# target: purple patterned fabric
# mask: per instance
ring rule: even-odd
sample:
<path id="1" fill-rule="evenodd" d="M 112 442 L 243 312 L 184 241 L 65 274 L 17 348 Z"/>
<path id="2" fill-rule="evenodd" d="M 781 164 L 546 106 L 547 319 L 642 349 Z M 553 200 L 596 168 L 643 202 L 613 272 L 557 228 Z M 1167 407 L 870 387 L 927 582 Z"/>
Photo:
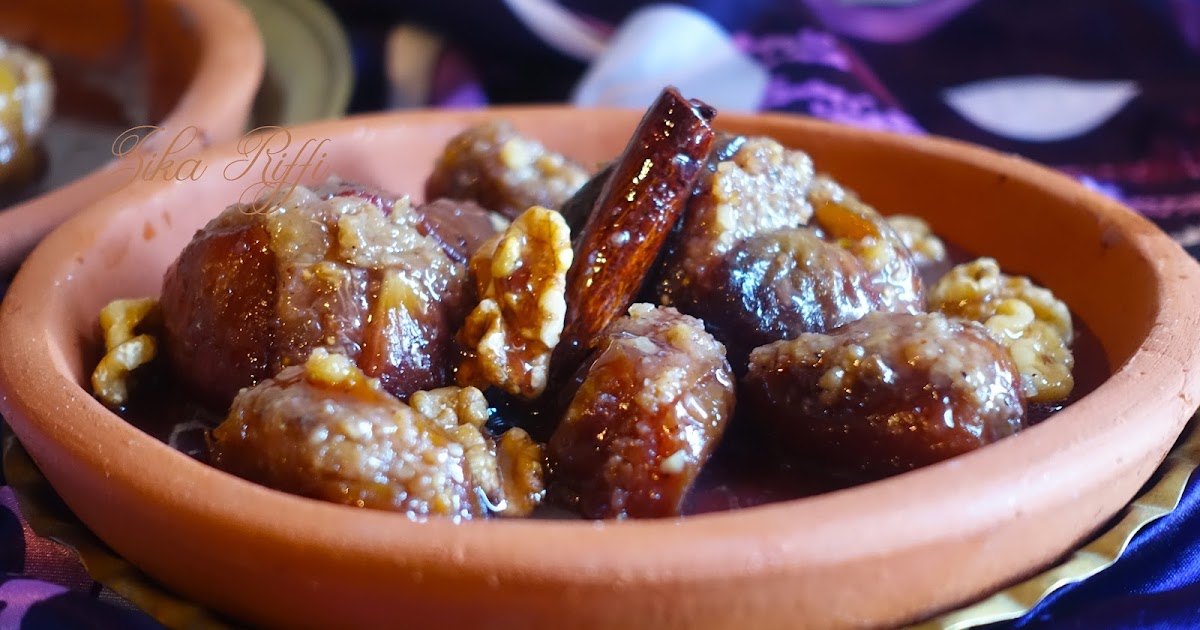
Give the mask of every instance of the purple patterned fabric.
<path id="1" fill-rule="evenodd" d="M 16 573 L 71 589 L 87 592 L 97 589 L 97 585 L 80 564 L 74 551 L 56 542 L 37 536 L 23 520 L 18 518 L 16 523 L 19 528 L 20 544 L 14 544 L 9 550 L 19 550 L 23 553 L 14 553 L 5 568 L 11 573 Z M 16 498 L 10 488 L 4 486 L 0 491 L 0 506 L 8 510 L 1 516 L 7 526 L 11 515 L 16 516 L 21 514 Z M 0 530 L 7 534 L 9 540 L 15 540 L 17 532 L 0 525 Z"/>
<path id="2" fill-rule="evenodd" d="M 867 3 L 840 0 L 689 0 L 681 3 L 706 13 L 728 30 L 735 45 L 771 74 L 760 108 L 801 113 L 849 124 L 903 133 L 930 133 L 951 136 L 1024 155 L 1072 174 L 1088 185 L 1121 200 L 1159 224 L 1195 254 L 1200 254 L 1200 0 L 925 0 Z M 361 0 L 332 5 L 351 34 L 357 72 L 354 111 L 387 108 L 388 91 L 383 56 L 388 28 L 399 23 L 417 24 L 442 37 L 447 44 L 437 57 L 425 106 L 475 107 L 496 103 L 567 100 L 586 65 L 534 34 L 536 29 L 508 10 L 505 4 L 455 0 L 421 3 Z M 1200 483 L 1191 483 L 1180 509 L 1147 529 L 1114 567 L 1079 585 L 1062 590 L 1023 619 L 993 628 L 1200 628 Z M 34 535 L 22 518 L 10 489 L 0 490 L 0 630 L 62 628 L 154 628 L 158 625 L 93 582 L 68 548 Z M 560 4 L 599 34 L 611 33 L 629 13 L 645 3 L 639 0 L 559 0 Z M 1062 102 L 1074 102 L 1077 112 L 1057 122 L 1053 107 L 1040 116 L 1037 108 Z M 1013 103 L 1029 115 L 1012 117 Z"/>
<path id="3" fill-rule="evenodd" d="M 93 580 L 85 569 L 74 551 L 54 541 L 37 536 L 25 521 L 12 490 L 8 486 L 0 487 L 0 607 L 0 630 L 47 630 L 53 628 L 93 628 L 100 630 L 123 628 L 162 628 L 159 624 L 144 613 L 135 609 L 114 593 Z"/>

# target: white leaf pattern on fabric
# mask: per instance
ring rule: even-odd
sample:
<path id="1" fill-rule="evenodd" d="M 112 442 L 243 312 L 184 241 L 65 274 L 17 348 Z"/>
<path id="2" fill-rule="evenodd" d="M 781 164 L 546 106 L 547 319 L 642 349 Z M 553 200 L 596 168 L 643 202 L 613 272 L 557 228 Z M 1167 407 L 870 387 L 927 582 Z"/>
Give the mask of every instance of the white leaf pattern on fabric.
<path id="1" fill-rule="evenodd" d="M 590 25 L 552 0 L 504 0 L 510 11 L 534 34 L 560 52 L 581 61 L 592 61 L 606 49 L 606 38 Z"/>
<path id="2" fill-rule="evenodd" d="M 754 111 L 760 106 L 769 78 L 765 69 L 736 46 L 730 34 L 706 15 L 686 7 L 674 5 L 656 5 L 639 10 L 626 19 L 610 41 L 609 48 L 590 67 L 576 88 L 571 102 L 581 106 L 611 106 L 644 109 L 652 103 L 665 85 L 673 85 L 690 98 L 697 98 L 722 111 Z"/>
<path id="3" fill-rule="evenodd" d="M 943 98 L 952 109 L 977 126 L 994 134 L 1017 140 L 1032 142 L 1051 142 L 1075 137 L 1097 128 L 1117 113 L 1140 92 L 1135 81 L 1085 81 L 1053 76 L 1019 76 L 979 81 L 944 90 Z"/>

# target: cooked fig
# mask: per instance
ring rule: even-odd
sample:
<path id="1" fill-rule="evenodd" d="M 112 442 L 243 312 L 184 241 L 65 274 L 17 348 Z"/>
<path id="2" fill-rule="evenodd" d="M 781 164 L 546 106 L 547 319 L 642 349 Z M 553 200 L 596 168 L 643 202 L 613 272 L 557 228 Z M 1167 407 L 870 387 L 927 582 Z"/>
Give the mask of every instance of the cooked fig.
<path id="1" fill-rule="evenodd" d="M 548 150 L 539 142 L 518 133 L 508 122 L 496 120 L 483 123 L 465 130 L 448 142 L 425 185 L 425 199 L 432 200 L 443 198 L 470 200 L 511 220 L 531 206 L 558 208 L 586 182 L 587 174 L 584 168 L 562 155 Z"/>
<path id="2" fill-rule="evenodd" d="M 226 211 L 198 232 L 166 274 L 160 301 L 164 326 L 163 348 L 174 375 L 201 398 L 219 408 L 225 408 L 241 388 L 252 385 L 272 375 L 275 362 L 272 331 L 279 325 L 276 313 L 278 281 L 277 261 L 266 223 L 257 215 L 235 209 Z"/>
<path id="3" fill-rule="evenodd" d="M 767 138 L 755 137 L 747 140 L 731 158 L 702 173 L 681 223 L 682 230 L 676 250 L 659 273 L 659 292 L 664 303 L 689 311 L 690 307 L 703 301 L 698 292 L 714 283 L 710 275 L 726 255 L 745 239 L 760 233 L 807 225 L 813 210 L 806 196 L 814 177 L 812 160 L 806 153 L 787 149 L 777 142 Z"/>
<path id="4" fill-rule="evenodd" d="M 728 166 L 722 165 L 703 192 L 693 199 L 676 256 L 668 262 L 665 280 L 659 284 L 661 300 L 703 320 L 726 346 L 735 372 L 742 374 L 750 350 L 759 345 L 809 332 L 824 332 L 858 319 L 872 310 L 915 313 L 924 309 L 924 293 L 918 268 L 909 249 L 885 218 L 825 176 L 809 176 L 807 156 L 784 150 L 771 141 L 751 140 Z"/>
<path id="5" fill-rule="evenodd" d="M 348 358 L 317 349 L 305 363 L 284 369 L 280 374 L 238 394 L 226 420 L 211 433 L 212 463 L 220 469 L 278 490 L 353 506 L 400 511 L 417 520 L 435 515 L 463 519 L 485 516 L 482 478 L 497 478 L 493 484 L 500 492 L 496 460 L 484 445 L 481 452 L 471 446 L 486 443 L 478 429 L 451 417 L 448 426 L 414 410 L 386 392 L 374 379 L 367 378 Z M 461 436 L 454 430 L 461 426 L 466 429 Z"/>
<path id="6" fill-rule="evenodd" d="M 453 336 L 467 314 L 469 289 L 465 267 L 446 255 L 438 241 L 420 233 L 421 219 L 405 198 L 399 198 L 390 212 L 358 195 L 335 196 L 325 199 L 299 186 L 281 204 L 265 208 L 232 206 L 197 234 L 165 276 L 161 301 L 165 330 L 164 346 L 170 367 L 183 383 L 219 409 L 226 407 L 238 391 L 305 359 L 314 348 L 322 347 L 351 356 L 369 376 L 379 378 L 390 392 L 400 396 L 450 383 Z"/>
<path id="7" fill-rule="evenodd" d="M 626 316 L 617 320 L 597 340 L 582 381 L 549 444 L 553 491 L 558 501 L 573 505 L 587 518 L 659 517 L 677 515 L 689 488 L 715 448 L 734 409 L 734 381 L 721 344 L 708 334 L 700 321 L 669 308 L 636 303 Z"/>
<path id="8" fill-rule="evenodd" d="M 1024 425 L 1024 399 L 1019 371 L 1008 352 L 980 324 L 935 313 L 919 314 L 874 312 L 827 334 L 807 333 L 754 350 L 741 397 L 750 417 L 760 424 L 781 453 L 790 458 L 835 470 L 879 476 L 901 472 L 959 455 L 1019 431 Z"/>
<path id="9" fill-rule="evenodd" d="M 752 237 L 739 244 L 716 269 L 714 285 L 694 292 L 700 298 L 686 310 L 704 318 L 711 331 L 726 343 L 733 364 L 739 373 L 743 372 L 749 352 L 758 346 L 805 332 L 824 332 L 860 318 L 873 309 L 874 303 L 865 268 L 854 254 L 822 239 L 814 229 L 797 228 L 769 232 Z"/>

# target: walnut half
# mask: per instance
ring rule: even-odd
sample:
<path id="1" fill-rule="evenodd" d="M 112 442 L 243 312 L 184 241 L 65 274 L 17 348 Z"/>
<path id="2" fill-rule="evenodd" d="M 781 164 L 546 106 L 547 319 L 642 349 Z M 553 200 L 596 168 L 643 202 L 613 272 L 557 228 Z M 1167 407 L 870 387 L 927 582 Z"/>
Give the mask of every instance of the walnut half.
<path id="1" fill-rule="evenodd" d="M 932 287 L 928 295 L 929 309 L 982 323 L 993 337 L 1009 350 L 1018 367 L 1027 399 L 1032 402 L 1051 402 L 1068 398 L 1074 386 L 1073 370 L 1074 358 L 1070 345 L 1074 337 L 1072 320 L 1068 307 L 1049 290 L 1032 282 L 1029 278 L 1004 274 L 995 259 L 980 258 L 972 262 L 956 266 Z"/>
<path id="2" fill-rule="evenodd" d="M 914 261 L 918 266 L 941 262 L 946 259 L 947 254 L 945 244 L 932 230 L 928 223 L 921 218 L 909 215 L 895 215 L 887 217 L 887 221 L 896 232 L 913 256 Z"/>
<path id="3" fill-rule="evenodd" d="M 531 399 L 540 395 L 546 387 L 550 357 L 561 336 L 566 309 L 566 274 L 573 260 L 569 230 L 563 217 L 556 211 L 534 205 L 517 217 L 504 233 L 484 244 L 471 259 L 470 268 L 480 299 L 457 336 L 465 354 L 457 375 L 458 385 L 485 388 L 495 386 L 511 394 Z"/>

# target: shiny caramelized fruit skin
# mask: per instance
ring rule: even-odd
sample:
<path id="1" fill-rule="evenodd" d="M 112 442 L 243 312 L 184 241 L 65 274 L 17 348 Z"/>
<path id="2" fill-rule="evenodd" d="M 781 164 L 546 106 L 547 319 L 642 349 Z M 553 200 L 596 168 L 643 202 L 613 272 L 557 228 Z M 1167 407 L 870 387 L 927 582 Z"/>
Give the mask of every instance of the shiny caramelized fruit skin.
<path id="1" fill-rule="evenodd" d="M 732 373 L 724 356 L 724 348 L 704 330 L 701 322 L 669 308 L 636 304 L 599 337 L 583 370 L 583 378 L 549 444 L 552 496 L 590 518 L 634 518 L 678 516 L 685 495 L 718 443 L 734 410 L 735 396 Z"/>
<path id="2" fill-rule="evenodd" d="M 472 201 L 511 220 L 531 206 L 557 208 L 573 195 L 588 179 L 587 170 L 560 154 L 548 150 L 539 142 L 520 134 L 509 123 L 502 121 L 489 121 L 467 129 L 449 140 L 425 184 L 425 199 L 445 198 Z"/>
<path id="3" fill-rule="evenodd" d="M 364 376 L 347 358 L 318 351 L 303 365 L 293 366 L 237 396 L 224 423 L 211 433 L 211 458 L 214 466 L 256 483 L 294 494 L 353 506 L 404 512 L 417 521 L 433 515 L 465 519 L 485 516 L 485 508 L 469 463 L 470 451 L 442 426 L 391 396 L 375 381 Z"/>
<path id="4" fill-rule="evenodd" d="M 732 365 L 741 374 L 751 348 L 806 332 L 824 332 L 855 320 L 872 311 L 916 313 L 924 309 L 924 294 L 916 262 L 902 239 L 885 218 L 825 176 L 815 175 L 810 157 L 800 151 L 788 150 L 770 138 L 750 138 L 727 160 L 705 175 L 690 203 L 679 240 L 657 282 L 659 299 L 703 320 L 727 347 Z"/>
<path id="5" fill-rule="evenodd" d="M 379 378 L 390 392 L 399 396 L 449 384 L 453 365 L 453 334 L 465 317 L 470 295 L 465 266 L 449 257 L 437 240 L 422 233 L 420 215 L 402 198 L 388 211 L 358 195 L 327 195 L 297 187 L 283 203 L 264 208 L 233 206 L 200 231 L 167 272 L 162 293 L 166 356 L 176 377 L 210 404 L 224 408 L 238 391 L 303 360 L 317 347 L 350 355 L 369 376 Z"/>
<path id="6" fill-rule="evenodd" d="M 851 474 L 879 477 L 906 471 L 959 455 L 1010 435 L 1024 427 L 1025 402 L 1019 373 L 1010 355 L 979 324 L 939 314 L 873 313 L 826 334 L 808 333 L 756 349 L 751 355 L 749 372 L 743 382 L 742 394 L 748 417 L 757 422 L 785 458 Z"/>
<path id="7" fill-rule="evenodd" d="M 197 234 L 166 273 L 160 301 L 163 314 L 165 354 L 174 374 L 202 399 L 220 407 L 230 402 L 241 388 L 252 385 L 272 375 L 277 279 L 276 260 L 265 225 L 250 213 L 226 211 Z"/>
<path id="8" fill-rule="evenodd" d="M 752 348 L 777 340 L 791 338 L 802 332 L 823 332 L 858 319 L 873 309 L 872 295 L 863 265 L 851 252 L 829 244 L 812 229 L 797 228 L 756 235 L 740 243 L 720 265 L 715 275 L 716 284 L 708 288 L 702 303 L 688 310 L 704 313 L 706 322 L 720 339 L 724 340 L 735 363 L 743 367 Z"/>
<path id="9" fill-rule="evenodd" d="M 917 263 L 901 238 L 882 216 L 824 177 L 817 177 L 807 193 L 815 209 L 809 226 L 760 233 L 739 243 L 717 268 L 715 280 L 703 300 L 708 321 L 730 348 L 730 357 L 739 365 L 753 347 L 776 340 L 792 338 L 803 332 L 825 332 L 857 320 L 870 312 L 918 313 L 924 309 L 924 291 Z"/>

